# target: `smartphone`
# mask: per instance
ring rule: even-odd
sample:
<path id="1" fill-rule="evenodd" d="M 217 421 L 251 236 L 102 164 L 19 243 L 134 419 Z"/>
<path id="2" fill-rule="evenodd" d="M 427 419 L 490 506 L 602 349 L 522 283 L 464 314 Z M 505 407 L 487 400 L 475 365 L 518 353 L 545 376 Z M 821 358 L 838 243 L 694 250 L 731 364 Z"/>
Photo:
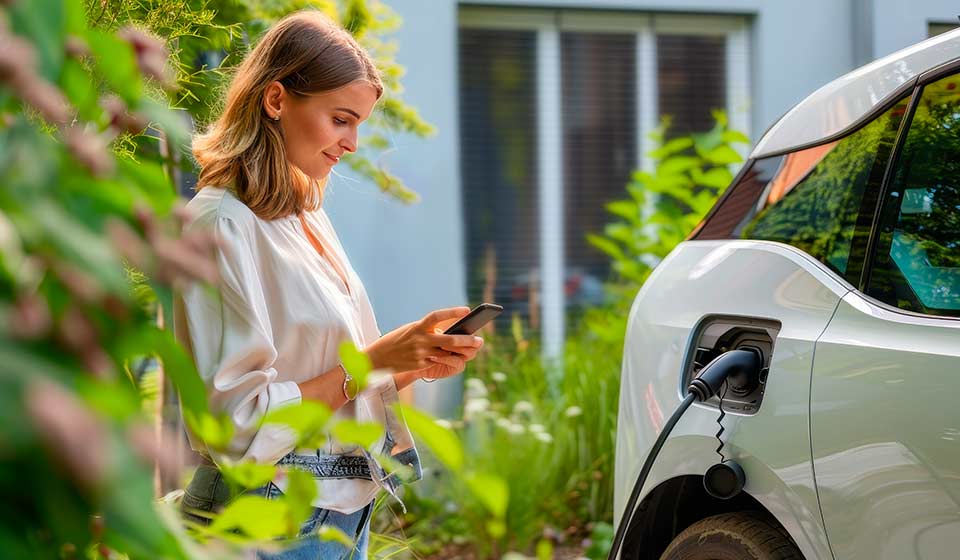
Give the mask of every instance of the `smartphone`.
<path id="1" fill-rule="evenodd" d="M 443 334 L 473 334 L 503 311 L 503 306 L 490 303 L 481 303 L 468 314 L 446 330 Z"/>

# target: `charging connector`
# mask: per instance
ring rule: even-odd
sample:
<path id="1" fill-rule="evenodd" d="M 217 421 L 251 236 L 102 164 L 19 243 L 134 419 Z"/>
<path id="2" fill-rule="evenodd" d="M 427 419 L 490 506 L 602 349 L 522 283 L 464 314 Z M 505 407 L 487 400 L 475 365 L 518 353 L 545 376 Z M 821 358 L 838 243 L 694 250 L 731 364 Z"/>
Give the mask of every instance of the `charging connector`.
<path id="1" fill-rule="evenodd" d="M 685 412 L 695 401 L 704 402 L 718 393 L 723 385 L 730 377 L 735 375 L 745 380 L 759 380 L 760 372 L 763 367 L 763 355 L 757 348 L 745 347 L 725 352 L 716 357 L 700 370 L 697 377 L 690 382 L 686 396 L 665 424 L 642 466 L 627 503 L 611 547 L 608 560 L 615 560 L 618 556 L 631 521 L 642 489 L 656 458 L 670 433 Z M 734 463 L 730 466 L 731 461 L 722 461 L 716 473 L 720 480 L 726 481 L 732 470 L 736 480 L 732 484 L 739 484 L 738 493 L 745 480 L 742 469 Z"/>

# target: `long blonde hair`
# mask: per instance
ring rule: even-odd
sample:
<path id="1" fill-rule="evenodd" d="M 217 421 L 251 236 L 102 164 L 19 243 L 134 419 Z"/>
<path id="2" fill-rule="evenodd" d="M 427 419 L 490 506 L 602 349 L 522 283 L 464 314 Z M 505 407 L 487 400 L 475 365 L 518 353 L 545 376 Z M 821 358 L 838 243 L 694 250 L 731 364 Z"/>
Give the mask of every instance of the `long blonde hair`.
<path id="1" fill-rule="evenodd" d="M 383 93 L 383 84 L 378 71 L 369 56 L 357 43 L 351 35 L 319 11 L 305 10 L 287 16 L 279 21 L 267 32 L 239 66 L 229 88 L 223 113 L 205 132 L 194 137 L 192 147 L 194 156 L 201 169 L 196 190 L 212 185 L 231 188 L 239 199 L 260 217 L 268 220 L 314 210 L 321 205 L 324 185 L 307 175 L 287 160 L 280 123 L 271 119 L 262 106 L 267 85 L 279 81 L 288 93 L 301 96 L 333 90 L 359 80 L 368 82 L 376 89 L 378 99 Z"/>

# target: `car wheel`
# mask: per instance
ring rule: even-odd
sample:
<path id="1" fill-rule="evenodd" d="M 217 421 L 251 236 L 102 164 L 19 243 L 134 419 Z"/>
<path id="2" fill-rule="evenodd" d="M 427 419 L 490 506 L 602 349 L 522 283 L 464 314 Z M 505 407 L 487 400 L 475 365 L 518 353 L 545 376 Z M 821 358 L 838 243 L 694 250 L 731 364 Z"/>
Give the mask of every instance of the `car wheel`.
<path id="1" fill-rule="evenodd" d="M 686 529 L 673 540 L 661 557 L 661 560 L 803 560 L 803 556 L 785 531 L 758 514 L 743 512 L 716 515 L 699 521 Z"/>

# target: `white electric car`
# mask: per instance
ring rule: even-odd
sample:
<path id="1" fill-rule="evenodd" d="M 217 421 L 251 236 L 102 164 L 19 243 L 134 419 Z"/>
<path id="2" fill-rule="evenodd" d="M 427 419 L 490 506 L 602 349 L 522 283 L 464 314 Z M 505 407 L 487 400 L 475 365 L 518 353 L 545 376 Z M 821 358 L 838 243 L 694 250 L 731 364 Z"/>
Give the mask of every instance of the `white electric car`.
<path id="1" fill-rule="evenodd" d="M 723 388 L 723 434 L 718 438 L 719 398 L 696 403 L 683 414 L 655 459 L 625 533 L 621 558 L 652 560 L 802 559 L 873 560 L 944 560 L 960 558 L 960 31 L 950 32 L 882 58 L 822 87 L 788 112 L 762 137 L 739 175 L 697 230 L 659 265 L 638 294 L 630 312 L 622 372 L 616 467 L 616 518 L 623 524 L 625 503 L 656 438 L 704 364 L 729 350 L 753 348 L 762 358 L 756 379 Z M 707 491 L 703 475 L 724 458 L 739 463 L 746 480 L 740 492 L 724 500 Z"/>

